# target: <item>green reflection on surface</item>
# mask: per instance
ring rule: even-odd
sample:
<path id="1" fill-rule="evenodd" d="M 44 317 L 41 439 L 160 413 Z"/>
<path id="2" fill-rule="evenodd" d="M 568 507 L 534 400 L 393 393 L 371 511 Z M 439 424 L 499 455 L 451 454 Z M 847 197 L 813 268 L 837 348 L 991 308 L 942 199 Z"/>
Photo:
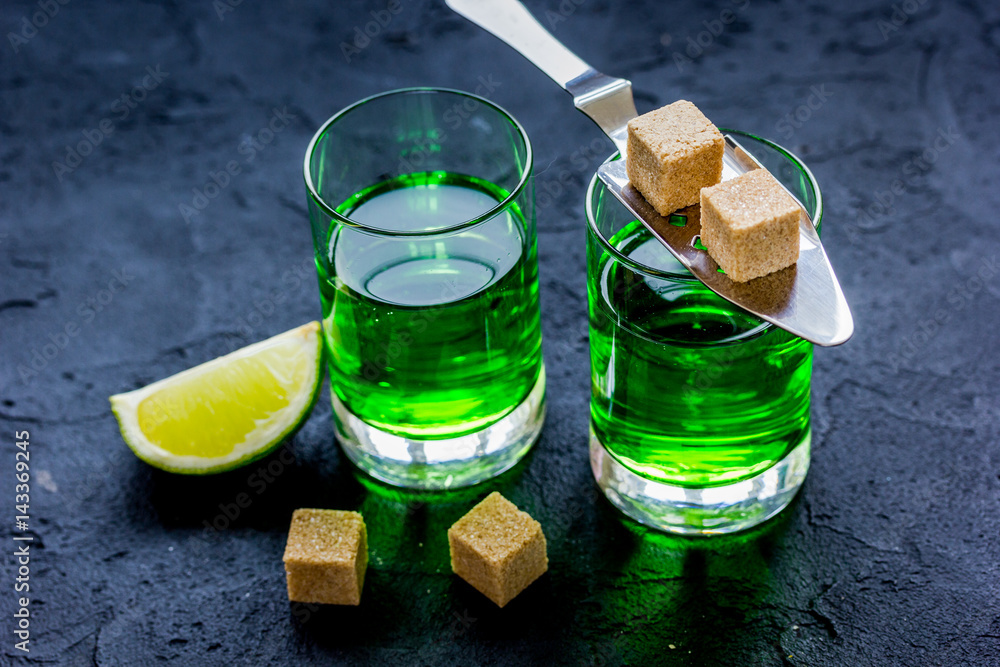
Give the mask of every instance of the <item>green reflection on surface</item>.
<path id="1" fill-rule="evenodd" d="M 590 609 L 579 615 L 580 625 L 592 628 L 592 664 L 614 665 L 621 664 L 741 664 L 732 653 L 733 646 L 748 644 L 740 635 L 755 631 L 751 624 L 761 622 L 761 609 L 768 607 L 773 583 L 769 566 L 770 554 L 780 542 L 792 512 L 787 509 L 769 522 L 743 533 L 703 538 L 687 538 L 661 533 L 623 517 L 618 517 L 619 529 L 612 538 L 621 556 L 620 574 L 612 585 L 596 590 L 591 600 L 600 606 L 599 614 Z"/>
<path id="2" fill-rule="evenodd" d="M 527 463 L 524 459 L 510 470 L 495 478 L 473 486 L 451 490 L 414 490 L 386 485 L 354 469 L 354 476 L 365 490 L 364 500 L 358 510 L 365 518 L 369 536 L 369 566 L 380 570 L 451 575 L 447 532 L 450 526 L 480 501 L 494 491 L 498 491 L 517 505 L 519 492 L 515 489 Z"/>

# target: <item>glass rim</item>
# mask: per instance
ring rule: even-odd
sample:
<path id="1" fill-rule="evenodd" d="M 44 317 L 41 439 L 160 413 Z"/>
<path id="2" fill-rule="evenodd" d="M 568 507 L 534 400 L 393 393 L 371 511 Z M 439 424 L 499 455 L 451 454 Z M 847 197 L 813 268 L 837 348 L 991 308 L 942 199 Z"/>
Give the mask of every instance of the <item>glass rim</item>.
<path id="1" fill-rule="evenodd" d="M 462 90 L 440 87 L 406 87 L 382 92 L 361 99 L 341 109 L 323 123 L 308 144 L 303 163 L 303 173 L 308 195 L 321 210 L 339 223 L 372 235 L 388 237 L 426 237 L 448 234 L 470 228 L 495 217 L 512 206 L 517 198 L 523 193 L 533 172 L 533 149 L 526 131 L 519 121 L 501 106 L 481 96 Z M 372 227 L 352 219 L 338 212 L 323 199 L 314 185 L 310 168 L 317 145 L 329 129 L 340 119 L 349 113 L 373 101 L 387 97 L 414 94 L 433 94 L 444 93 L 472 99 L 496 112 L 516 129 L 526 148 L 525 164 L 519 181 L 515 188 L 498 204 L 474 218 L 445 227 L 422 231 L 392 230 Z"/>
<path id="2" fill-rule="evenodd" d="M 602 233 L 596 227 L 596 216 L 593 207 L 594 192 L 601 182 L 596 171 L 587 190 L 585 203 L 588 228 L 605 251 L 612 255 L 615 260 L 640 273 L 656 278 L 675 280 L 697 281 L 698 279 L 689 273 L 685 274 L 659 269 L 636 261 L 624 255 L 611 245 Z M 786 157 L 807 177 L 816 197 L 816 213 L 812 217 L 814 227 L 821 223 L 823 212 L 823 200 L 819 185 L 809 167 L 794 154 L 776 143 L 747 132 L 723 128 L 719 128 L 722 133 L 749 137 L 770 147 Z M 605 163 L 620 159 L 620 154 L 616 151 L 606 159 Z"/>

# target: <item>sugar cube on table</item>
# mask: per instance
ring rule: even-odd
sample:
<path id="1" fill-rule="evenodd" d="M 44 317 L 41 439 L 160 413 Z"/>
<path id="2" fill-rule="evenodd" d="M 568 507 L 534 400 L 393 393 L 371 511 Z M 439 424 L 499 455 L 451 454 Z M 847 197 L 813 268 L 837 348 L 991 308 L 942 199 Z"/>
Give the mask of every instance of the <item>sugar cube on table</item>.
<path id="1" fill-rule="evenodd" d="M 319 509 L 297 509 L 293 515 L 283 559 L 286 572 L 288 593 L 290 601 L 345 605 L 359 605 L 368 558 L 366 526 L 361 515 L 355 512 Z"/>
<path id="2" fill-rule="evenodd" d="M 493 492 L 455 523 L 448 532 L 452 566 L 453 571 L 499 606 L 504 606 L 548 569 L 545 537 L 540 524 L 497 492 Z"/>

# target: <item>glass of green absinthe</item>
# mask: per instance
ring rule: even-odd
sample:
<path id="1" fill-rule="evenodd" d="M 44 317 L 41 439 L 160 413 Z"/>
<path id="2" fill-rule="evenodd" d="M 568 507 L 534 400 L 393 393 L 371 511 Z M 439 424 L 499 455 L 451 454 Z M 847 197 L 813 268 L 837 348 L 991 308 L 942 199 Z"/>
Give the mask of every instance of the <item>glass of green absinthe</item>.
<path id="1" fill-rule="evenodd" d="M 611 502 L 633 518 L 663 530 L 687 534 L 725 533 L 749 528 L 780 512 L 792 499 L 805 479 L 810 457 L 810 397 L 812 345 L 722 299 L 693 277 L 594 177 L 587 195 L 588 294 L 592 384 L 590 458 L 595 478 Z M 744 133 L 728 131 L 801 202 L 818 227 L 822 218 L 822 200 L 818 184 L 804 164 L 779 146 Z"/>
<path id="2" fill-rule="evenodd" d="M 545 378 L 541 352 L 531 146 L 521 125 L 501 108 L 478 96 L 445 89 L 405 89 L 377 95 L 349 106 L 324 123 L 307 149 L 304 168 L 322 306 L 324 334 L 331 381 L 336 433 L 345 453 L 365 472 L 387 483 L 414 488 L 447 488 L 473 484 L 506 470 L 524 456 L 537 438 L 544 420 Z"/>

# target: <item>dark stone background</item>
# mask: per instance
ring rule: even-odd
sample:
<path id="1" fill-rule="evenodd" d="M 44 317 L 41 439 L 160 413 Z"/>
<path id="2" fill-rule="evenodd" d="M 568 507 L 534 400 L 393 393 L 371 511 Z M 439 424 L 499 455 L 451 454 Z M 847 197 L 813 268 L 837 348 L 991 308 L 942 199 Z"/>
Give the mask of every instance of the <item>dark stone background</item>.
<path id="1" fill-rule="evenodd" d="M 843 348 L 817 349 L 814 374 L 815 447 L 812 470 L 801 496 L 779 519 L 748 535 L 706 541 L 671 539 L 623 519 L 596 492 L 586 458 L 588 381 L 583 202 L 585 184 L 610 145 L 557 87 L 501 43 L 430 0 L 402 0 L 402 12 L 348 63 L 340 45 L 385 2 L 244 2 L 220 16 L 211 1 L 162 3 L 70 1 L 24 44 L 0 43 L 0 276 L 2 513 L 12 535 L 14 431 L 30 430 L 32 446 L 32 659 L 40 664 L 176 664 L 1000 665 L 1000 448 L 1000 293 L 998 207 L 1000 4 L 922 0 L 849 2 L 635 2 L 530 0 L 531 8 L 564 42 L 599 69 L 633 79 L 640 112 L 684 97 L 695 101 L 717 124 L 771 136 L 806 158 L 823 186 L 827 209 L 824 238 L 856 317 L 857 335 Z M 198 480 L 160 474 L 138 461 L 121 441 L 107 398 L 320 316 L 300 169 L 305 145 L 322 120 L 359 97 L 396 87 L 433 84 L 475 90 L 482 78 L 500 83 L 489 96 L 521 118 L 536 146 L 538 191 L 555 193 L 538 215 L 549 416 L 541 440 L 522 466 L 483 488 L 426 499 L 409 497 L 359 481 L 333 443 L 329 403 L 325 398 L 284 455 L 227 475 Z M 445 528 L 494 487 L 539 519 L 549 536 L 551 571 L 502 611 L 449 573 Z M 291 510 L 301 506 L 359 509 L 369 522 L 372 560 L 360 608 L 307 609 L 288 605 L 280 560 Z M 242 171 L 189 223 L 178 212 L 231 159 Z M 53 164 L 106 118 L 113 130 L 74 170 L 57 174 Z M 238 146 L 266 125 L 277 107 L 295 117 L 251 162 Z M 13 558 L 4 556 L 2 653 L 4 663 L 19 661 L 11 632 Z M 167 75 L 126 117 L 116 102 L 158 65 Z M 674 62 L 728 7 L 738 17 L 687 63 Z M 37 3 L 5 0 L 0 15 L 3 35 L 21 30 Z M 243 491 L 254 501 L 231 522 L 222 511 Z M 270 483 L 251 475 L 268 464 L 280 472 Z M 128 285 L 104 292 L 117 271 Z M 53 335 L 62 349 L 42 358 Z M 59 339 L 69 323 L 77 335 Z"/>

